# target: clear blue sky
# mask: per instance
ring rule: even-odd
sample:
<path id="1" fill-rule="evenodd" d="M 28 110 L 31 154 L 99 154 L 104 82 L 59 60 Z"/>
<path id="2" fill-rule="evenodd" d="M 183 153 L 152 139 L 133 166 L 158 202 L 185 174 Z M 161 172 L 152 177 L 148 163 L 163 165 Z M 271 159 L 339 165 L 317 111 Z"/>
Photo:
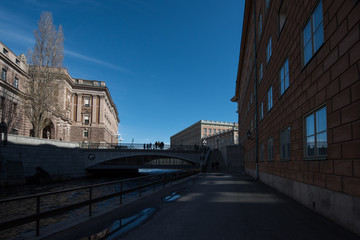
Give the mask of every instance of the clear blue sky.
<path id="1" fill-rule="evenodd" d="M 125 142 L 131 142 L 133 137 L 137 143 L 159 141 L 170 142 L 170 136 L 200 120 L 208 120 L 237 122 L 236 104 L 229 101 L 234 95 L 243 19 L 244 1 L 239 0 L 91 0 L 1 0 L 0 13 L 0 40 L 16 54 L 25 53 L 34 46 L 33 32 L 36 28 L 42 11 L 52 12 L 55 25 L 62 24 L 65 38 L 64 44 L 65 54 L 64 64 L 72 77 L 105 81 L 118 110 L 120 120 L 119 131 Z"/>

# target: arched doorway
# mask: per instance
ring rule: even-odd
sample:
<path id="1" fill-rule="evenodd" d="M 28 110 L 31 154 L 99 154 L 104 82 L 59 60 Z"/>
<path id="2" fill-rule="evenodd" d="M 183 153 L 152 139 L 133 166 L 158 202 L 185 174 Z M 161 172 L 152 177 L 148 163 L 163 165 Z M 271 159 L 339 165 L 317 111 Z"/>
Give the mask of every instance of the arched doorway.
<path id="1" fill-rule="evenodd" d="M 42 138 L 49 139 L 55 139 L 55 128 L 53 123 L 50 119 L 49 123 L 50 122 L 43 130 Z"/>

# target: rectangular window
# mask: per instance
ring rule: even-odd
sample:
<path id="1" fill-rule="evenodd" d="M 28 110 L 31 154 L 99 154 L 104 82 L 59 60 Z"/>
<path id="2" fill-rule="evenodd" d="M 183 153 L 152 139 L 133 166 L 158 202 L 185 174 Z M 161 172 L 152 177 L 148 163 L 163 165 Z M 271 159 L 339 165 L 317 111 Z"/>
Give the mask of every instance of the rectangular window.
<path id="1" fill-rule="evenodd" d="M 90 116 L 86 115 L 84 117 L 84 124 L 89 124 L 89 117 Z"/>
<path id="2" fill-rule="evenodd" d="M 259 153 L 260 157 L 260 161 L 264 161 L 264 144 L 262 143 L 260 143 L 260 155 Z"/>
<path id="3" fill-rule="evenodd" d="M 268 161 L 272 161 L 273 159 L 273 137 L 270 137 L 268 141 Z"/>
<path id="4" fill-rule="evenodd" d="M 267 45 L 266 52 L 267 60 L 267 62 L 268 64 L 271 57 L 272 53 L 272 46 L 271 42 L 272 38 L 270 37 Z"/>
<path id="5" fill-rule="evenodd" d="M 263 102 L 261 102 L 259 110 L 259 120 L 261 121 L 263 118 Z"/>
<path id="6" fill-rule="evenodd" d="M 324 107 L 312 113 L 305 118 L 305 141 L 306 145 L 305 156 L 308 157 L 319 157 L 327 155 L 327 122 L 326 107 Z"/>
<path id="7" fill-rule="evenodd" d="M 289 66 L 288 59 L 286 59 L 286 60 L 280 71 L 281 94 L 282 95 L 289 86 Z"/>
<path id="8" fill-rule="evenodd" d="M 204 128 L 204 133 L 207 133 L 207 128 Z"/>
<path id="9" fill-rule="evenodd" d="M 16 76 L 14 79 L 14 87 L 17 88 L 19 87 L 19 80 Z"/>
<path id="10" fill-rule="evenodd" d="M 6 81 L 7 73 L 7 69 L 6 71 L 3 67 L 2 70 L 1 79 L 4 81 Z"/>
<path id="11" fill-rule="evenodd" d="M 209 129 L 209 133 L 212 133 L 212 129 Z"/>
<path id="12" fill-rule="evenodd" d="M 263 77 L 263 65 L 261 62 L 259 69 L 259 81 L 260 83 Z"/>
<path id="13" fill-rule="evenodd" d="M 84 130 L 83 133 L 84 138 L 88 138 L 88 130 Z"/>
<path id="14" fill-rule="evenodd" d="M 283 160 L 290 160 L 290 127 L 288 127 L 284 129 L 280 132 L 280 158 Z"/>
<path id="15" fill-rule="evenodd" d="M 17 59 L 15 60 L 16 64 L 20 64 L 20 61 Z"/>
<path id="16" fill-rule="evenodd" d="M 287 6 L 288 2 L 287 0 L 283 0 L 280 7 L 278 14 L 279 31 L 280 33 L 284 25 L 287 18 Z"/>
<path id="17" fill-rule="evenodd" d="M 90 106 L 90 99 L 88 98 L 84 98 L 84 106 Z"/>
<path id="18" fill-rule="evenodd" d="M 4 48 L 3 49 L 3 53 L 6 55 L 8 55 L 8 50 Z"/>
<path id="19" fill-rule="evenodd" d="M 270 0 L 266 0 L 266 9 L 268 9 L 269 8 Z"/>
<path id="20" fill-rule="evenodd" d="M 303 62 L 305 66 L 312 57 L 318 50 L 323 43 L 324 42 L 323 19 L 322 7 L 322 3 L 321 0 L 315 9 L 315 10 L 306 24 L 305 27 L 302 32 L 302 41 L 303 47 L 302 45 L 303 55 Z"/>
<path id="21" fill-rule="evenodd" d="M 272 89 L 272 85 L 268 91 L 268 109 L 266 110 L 270 111 L 273 106 L 273 98 Z"/>

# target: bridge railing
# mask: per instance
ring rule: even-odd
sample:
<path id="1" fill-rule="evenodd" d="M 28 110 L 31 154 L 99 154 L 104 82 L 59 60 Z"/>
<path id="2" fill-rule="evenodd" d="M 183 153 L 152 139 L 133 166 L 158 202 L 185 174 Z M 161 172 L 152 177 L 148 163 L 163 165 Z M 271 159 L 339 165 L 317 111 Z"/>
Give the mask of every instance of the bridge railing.
<path id="1" fill-rule="evenodd" d="M 146 143 L 112 143 L 114 144 L 108 143 L 82 143 L 80 144 L 81 148 L 92 149 L 108 149 L 127 150 L 131 149 L 138 150 L 166 150 L 177 151 L 175 150 L 184 151 L 201 151 L 206 150 L 209 148 L 203 146 L 193 145 L 180 145 L 160 144 L 158 145 Z"/>
<path id="2" fill-rule="evenodd" d="M 93 212 L 98 209 L 101 202 L 112 200 L 116 205 L 122 205 L 124 196 L 131 196 L 133 192 L 140 197 L 146 191 L 155 190 L 160 187 L 165 187 L 168 183 L 197 174 L 200 170 L 190 170 L 188 171 L 180 171 L 157 174 L 141 177 L 99 184 L 95 184 L 81 187 L 33 195 L 0 200 L 0 204 L 2 211 L 0 211 L 0 231 L 1 236 L 7 238 L 13 236 L 7 236 L 3 231 L 24 225 L 29 227 L 29 223 L 35 223 L 33 227 L 22 229 L 22 232 L 27 232 L 35 229 L 36 236 L 40 236 L 40 220 L 51 222 L 48 224 L 41 224 L 45 226 L 63 220 L 55 218 L 62 214 L 68 214 L 77 210 L 84 210 L 84 206 L 88 208 L 88 216 L 92 216 Z M 24 207 L 23 211 L 15 215 L 12 210 L 15 208 L 20 209 L 22 205 Z M 70 198 L 74 195 L 80 197 L 76 202 Z M 8 215 L 19 217 L 14 219 L 7 219 Z M 98 187 L 105 187 L 106 191 L 100 191 Z M 5 211 L 6 208 L 11 212 L 7 215 Z M 110 204 L 104 204 L 106 207 Z M 21 231 L 16 233 L 21 233 Z"/>

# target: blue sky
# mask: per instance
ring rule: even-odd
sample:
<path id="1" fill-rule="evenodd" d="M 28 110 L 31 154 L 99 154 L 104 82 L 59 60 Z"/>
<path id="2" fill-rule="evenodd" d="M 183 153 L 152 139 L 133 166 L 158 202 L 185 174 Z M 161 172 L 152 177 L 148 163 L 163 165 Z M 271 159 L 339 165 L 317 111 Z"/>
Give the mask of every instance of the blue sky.
<path id="1" fill-rule="evenodd" d="M 54 24 L 63 26 L 65 40 L 64 45 L 65 53 L 64 66 L 74 78 L 105 81 L 118 110 L 120 120 L 119 131 L 124 142 L 131 142 L 133 138 L 138 143 L 159 141 L 170 142 L 170 136 L 200 120 L 208 120 L 237 122 L 236 105 L 230 101 L 234 94 L 241 37 L 244 6 L 244 1 L 239 0 L 63 0 L 1 0 L 0 13 L 0 40 L 16 54 L 25 53 L 34 46 L 33 32 L 37 27 L 37 23 L 43 10 L 53 13 Z"/>

